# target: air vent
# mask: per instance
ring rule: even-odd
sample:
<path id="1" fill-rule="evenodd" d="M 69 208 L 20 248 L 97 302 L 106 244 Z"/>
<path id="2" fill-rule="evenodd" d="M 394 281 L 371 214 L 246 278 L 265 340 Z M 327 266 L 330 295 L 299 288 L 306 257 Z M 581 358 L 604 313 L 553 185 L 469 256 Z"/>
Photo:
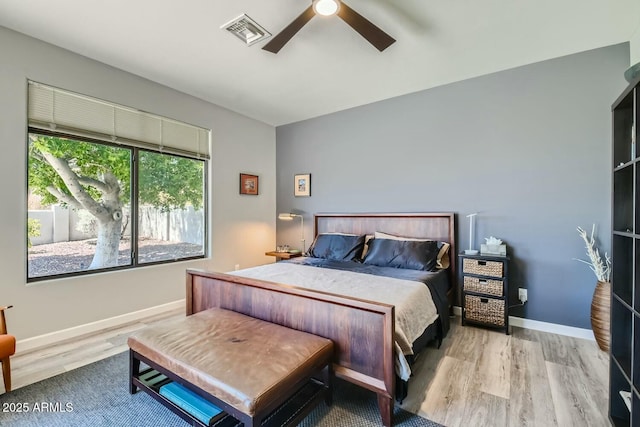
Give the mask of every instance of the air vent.
<path id="1" fill-rule="evenodd" d="M 237 37 L 249 46 L 263 39 L 270 37 L 271 34 L 245 14 L 243 14 L 222 26 L 221 28 L 226 30 Z"/>

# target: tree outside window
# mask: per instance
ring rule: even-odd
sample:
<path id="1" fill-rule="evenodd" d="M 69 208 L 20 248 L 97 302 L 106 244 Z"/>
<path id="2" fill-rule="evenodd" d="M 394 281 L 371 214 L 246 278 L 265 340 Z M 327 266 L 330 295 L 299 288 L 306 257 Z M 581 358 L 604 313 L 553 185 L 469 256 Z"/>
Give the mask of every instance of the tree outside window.
<path id="1" fill-rule="evenodd" d="M 29 137 L 29 152 L 28 183 L 30 193 L 40 196 L 40 204 L 48 208 L 48 212 L 29 210 L 29 219 L 40 224 L 40 236 L 29 238 L 33 245 L 28 250 L 28 276 L 30 280 L 62 275 L 86 274 L 88 271 L 130 267 L 150 263 L 174 261 L 205 256 L 205 176 L 204 161 L 61 135 L 30 132 Z"/>

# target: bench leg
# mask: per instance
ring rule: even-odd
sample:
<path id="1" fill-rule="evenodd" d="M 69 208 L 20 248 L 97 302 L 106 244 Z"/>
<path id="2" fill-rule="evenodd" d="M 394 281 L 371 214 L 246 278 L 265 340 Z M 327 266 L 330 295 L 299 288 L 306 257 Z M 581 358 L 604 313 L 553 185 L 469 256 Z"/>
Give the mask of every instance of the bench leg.
<path id="1" fill-rule="evenodd" d="M 134 353 L 131 349 L 129 352 L 130 359 L 129 368 L 130 366 L 129 386 L 129 390 L 130 394 L 134 394 L 138 391 L 136 387 L 133 382 L 133 379 L 135 375 L 139 374 L 140 368 L 140 360 L 134 357 Z"/>
<path id="2" fill-rule="evenodd" d="M 243 414 L 240 416 L 234 415 L 242 424 L 245 427 L 260 427 L 262 423 L 262 418 L 256 416 L 252 417 L 248 415 Z"/>
<path id="3" fill-rule="evenodd" d="M 377 395 L 378 400 L 378 404 L 382 420 L 383 425 L 386 427 L 392 427 L 393 407 L 394 407 L 393 398 L 382 394 Z"/>
<path id="4" fill-rule="evenodd" d="M 332 365 L 330 362 L 322 371 L 322 375 L 326 390 L 325 391 L 325 402 L 327 406 L 332 406 L 333 388 L 333 372 Z"/>

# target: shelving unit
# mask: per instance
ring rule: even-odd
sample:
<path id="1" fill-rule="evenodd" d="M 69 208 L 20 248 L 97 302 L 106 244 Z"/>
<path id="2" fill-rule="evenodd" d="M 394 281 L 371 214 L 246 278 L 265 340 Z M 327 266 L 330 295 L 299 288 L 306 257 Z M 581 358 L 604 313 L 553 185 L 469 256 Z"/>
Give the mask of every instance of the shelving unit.
<path id="1" fill-rule="evenodd" d="M 620 96 L 612 106 L 613 140 L 613 160 L 612 263 L 612 274 L 610 372 L 609 417 L 615 427 L 640 425 L 640 246 L 640 151 L 638 147 L 638 126 L 640 122 L 640 79 L 636 79 Z"/>
<path id="2" fill-rule="evenodd" d="M 505 256 L 473 255 L 467 255 L 462 252 L 459 256 L 463 279 L 462 294 L 462 325 L 472 324 L 504 330 L 505 334 L 509 334 L 509 298 L 508 267 L 510 258 Z"/>

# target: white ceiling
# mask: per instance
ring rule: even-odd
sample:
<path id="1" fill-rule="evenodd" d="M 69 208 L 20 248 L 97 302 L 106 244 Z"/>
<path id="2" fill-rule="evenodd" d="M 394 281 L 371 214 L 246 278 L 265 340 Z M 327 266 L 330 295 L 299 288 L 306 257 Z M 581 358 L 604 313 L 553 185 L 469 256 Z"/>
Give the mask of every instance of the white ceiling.
<path id="1" fill-rule="evenodd" d="M 219 27 L 244 12 L 273 34 L 277 33 L 310 5 L 310 0 L 109 0 L 0 0 L 0 25 L 32 36 L 168 86 L 273 125 L 281 125 L 472 77 L 582 51 L 628 41 L 638 24 L 640 0 L 346 0 L 347 4 L 395 38 L 397 42 L 381 53 L 337 17 L 315 17 L 276 55 L 262 50 L 264 41 L 249 47 Z"/>

